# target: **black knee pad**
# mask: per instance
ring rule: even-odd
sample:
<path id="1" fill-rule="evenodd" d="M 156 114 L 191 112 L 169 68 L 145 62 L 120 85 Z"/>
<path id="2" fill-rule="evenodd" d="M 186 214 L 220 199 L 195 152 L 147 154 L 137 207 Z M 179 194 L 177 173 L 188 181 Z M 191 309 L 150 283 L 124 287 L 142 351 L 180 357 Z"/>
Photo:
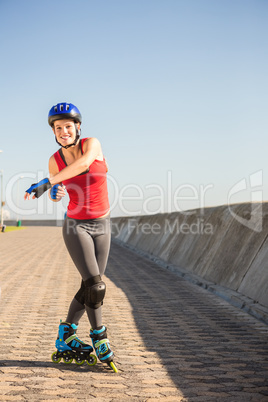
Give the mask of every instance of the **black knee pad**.
<path id="1" fill-rule="evenodd" d="M 104 282 L 101 280 L 101 276 L 99 275 L 94 277 L 88 279 L 88 280 L 84 281 L 85 287 L 85 304 L 90 307 L 96 309 L 100 307 L 102 305 L 106 290 L 106 286 Z"/>
<path id="2" fill-rule="evenodd" d="M 76 293 L 75 298 L 80 304 L 84 305 L 85 303 L 85 285 L 83 281 L 82 280 L 81 286 L 78 292 Z"/>

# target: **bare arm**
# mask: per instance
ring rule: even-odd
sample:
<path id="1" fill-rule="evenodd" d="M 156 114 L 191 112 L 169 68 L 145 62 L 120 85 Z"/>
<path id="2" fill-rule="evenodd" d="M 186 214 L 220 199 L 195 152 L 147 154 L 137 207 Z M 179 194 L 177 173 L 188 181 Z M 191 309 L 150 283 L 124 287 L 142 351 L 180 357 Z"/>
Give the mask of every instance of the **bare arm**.
<path id="1" fill-rule="evenodd" d="M 65 180 L 69 179 L 78 175 L 85 171 L 94 161 L 101 153 L 101 146 L 99 141 L 95 138 L 91 138 L 84 142 L 84 154 L 74 162 L 67 166 L 59 172 L 55 173 L 52 168 L 50 172 L 50 183 L 53 185 L 63 182 Z"/>

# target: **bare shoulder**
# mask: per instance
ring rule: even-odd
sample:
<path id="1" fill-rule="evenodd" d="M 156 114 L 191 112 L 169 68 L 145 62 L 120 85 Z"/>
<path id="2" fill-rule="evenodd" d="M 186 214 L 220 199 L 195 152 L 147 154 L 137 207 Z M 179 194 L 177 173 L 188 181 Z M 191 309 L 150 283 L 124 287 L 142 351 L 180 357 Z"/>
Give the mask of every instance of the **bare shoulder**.
<path id="1" fill-rule="evenodd" d="M 103 158 L 103 156 L 100 142 L 97 138 L 93 137 L 92 137 L 85 139 L 83 146 L 83 152 L 85 153 L 87 152 L 95 154 L 95 158 L 98 159 L 102 160 Z"/>
<path id="2" fill-rule="evenodd" d="M 50 174 L 56 175 L 59 171 L 54 155 L 52 155 L 49 159 L 49 170 Z"/>
<path id="3" fill-rule="evenodd" d="M 83 146 L 87 148 L 85 149 L 89 149 L 91 147 L 99 147 L 100 149 L 101 145 L 100 142 L 97 138 L 93 137 L 90 137 L 85 140 L 83 145 L 85 145 Z"/>
<path id="4" fill-rule="evenodd" d="M 56 165 L 56 161 L 54 155 L 52 155 L 49 159 L 49 165 Z"/>

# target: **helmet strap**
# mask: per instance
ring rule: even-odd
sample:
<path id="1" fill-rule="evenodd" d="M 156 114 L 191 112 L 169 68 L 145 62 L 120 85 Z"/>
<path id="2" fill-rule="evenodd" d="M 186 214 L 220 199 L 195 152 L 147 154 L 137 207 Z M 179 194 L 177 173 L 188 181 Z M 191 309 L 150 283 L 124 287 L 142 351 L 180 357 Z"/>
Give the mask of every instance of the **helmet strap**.
<path id="1" fill-rule="evenodd" d="M 81 134 L 81 128 L 79 131 L 77 125 L 75 122 L 76 133 L 76 137 L 73 143 L 66 146 L 64 146 L 58 142 L 56 137 L 55 135 L 55 139 L 58 145 L 60 145 L 62 148 L 67 149 L 70 147 L 75 146 L 77 144 Z"/>

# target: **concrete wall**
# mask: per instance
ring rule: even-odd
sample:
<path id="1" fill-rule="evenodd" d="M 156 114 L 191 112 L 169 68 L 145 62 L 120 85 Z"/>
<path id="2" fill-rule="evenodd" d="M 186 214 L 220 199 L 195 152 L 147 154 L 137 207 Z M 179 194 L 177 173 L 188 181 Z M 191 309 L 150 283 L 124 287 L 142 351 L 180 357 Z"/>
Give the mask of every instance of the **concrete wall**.
<path id="1" fill-rule="evenodd" d="M 112 231 L 114 239 L 124 243 L 133 248 L 174 266 L 191 275 L 234 292 L 251 299 L 253 303 L 268 308 L 268 218 L 268 203 L 254 204 L 249 203 L 194 210 L 183 213 L 160 214 L 144 216 L 112 218 Z"/>
<path id="2" fill-rule="evenodd" d="M 64 221 L 62 220 L 28 220 L 22 219 L 21 221 L 21 225 L 24 226 L 62 226 Z M 4 223 L 5 225 L 10 226 L 17 226 L 17 221 L 15 220 L 5 220 Z"/>

